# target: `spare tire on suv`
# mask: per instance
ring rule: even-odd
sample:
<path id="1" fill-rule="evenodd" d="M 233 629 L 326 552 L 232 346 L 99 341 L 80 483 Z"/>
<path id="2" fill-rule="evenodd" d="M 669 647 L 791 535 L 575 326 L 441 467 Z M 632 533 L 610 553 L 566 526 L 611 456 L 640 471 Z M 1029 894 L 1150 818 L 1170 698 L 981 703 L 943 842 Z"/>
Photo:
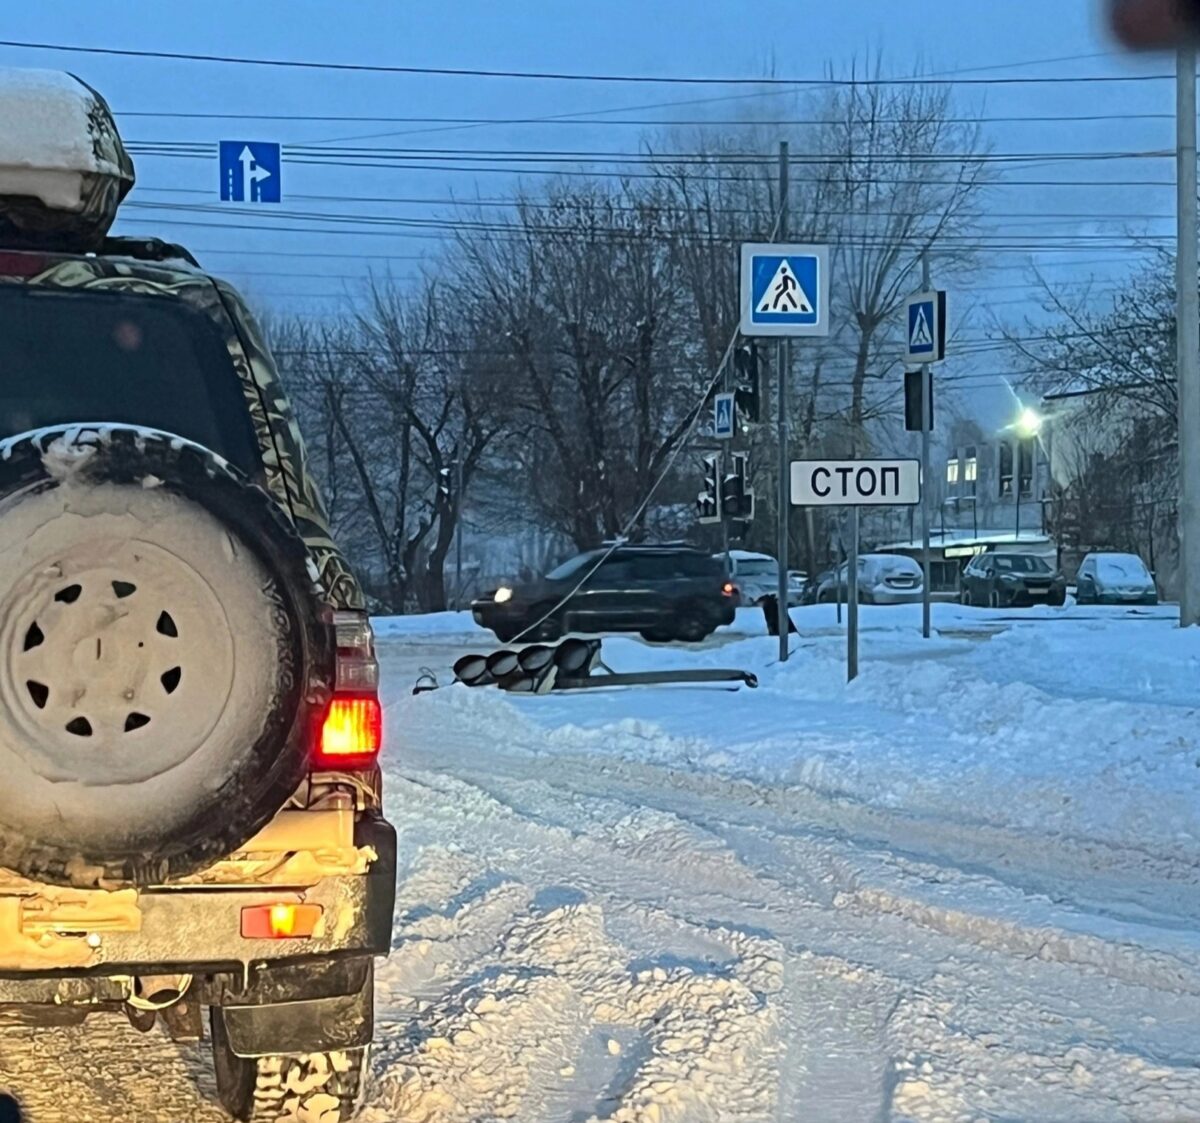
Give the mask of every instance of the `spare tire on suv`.
<path id="1" fill-rule="evenodd" d="M 191 873 L 237 850 L 281 808 L 304 776 L 312 731 L 333 689 L 333 629 L 320 608 L 302 541 L 272 499 L 214 453 L 171 435 L 120 426 L 76 425 L 25 434 L 0 443 L 0 776 L 0 866 L 58 885 L 150 884 Z"/>

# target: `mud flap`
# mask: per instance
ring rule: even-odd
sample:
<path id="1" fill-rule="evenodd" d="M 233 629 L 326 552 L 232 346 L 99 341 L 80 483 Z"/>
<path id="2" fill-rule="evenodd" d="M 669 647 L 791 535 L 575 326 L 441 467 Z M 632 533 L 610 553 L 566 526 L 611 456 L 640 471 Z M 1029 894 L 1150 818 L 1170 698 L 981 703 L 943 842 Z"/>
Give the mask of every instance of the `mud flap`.
<path id="1" fill-rule="evenodd" d="M 264 1005 L 219 1007 L 213 1013 L 222 1020 L 230 1049 L 239 1057 L 250 1058 L 270 1055 L 315 1053 L 358 1048 L 370 1044 L 373 1034 L 373 972 L 368 970 L 364 986 L 357 993 Z"/>

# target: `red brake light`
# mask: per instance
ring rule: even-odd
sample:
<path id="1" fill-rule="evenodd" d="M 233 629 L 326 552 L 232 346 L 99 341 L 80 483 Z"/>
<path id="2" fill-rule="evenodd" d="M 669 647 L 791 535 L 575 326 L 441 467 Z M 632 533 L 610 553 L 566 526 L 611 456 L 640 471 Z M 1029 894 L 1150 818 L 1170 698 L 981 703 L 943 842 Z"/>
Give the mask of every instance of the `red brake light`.
<path id="1" fill-rule="evenodd" d="M 336 695 L 329 704 L 314 755 L 314 766 L 318 768 L 350 770 L 373 766 L 382 746 L 382 709 L 378 698 L 372 695 L 360 696 Z"/>

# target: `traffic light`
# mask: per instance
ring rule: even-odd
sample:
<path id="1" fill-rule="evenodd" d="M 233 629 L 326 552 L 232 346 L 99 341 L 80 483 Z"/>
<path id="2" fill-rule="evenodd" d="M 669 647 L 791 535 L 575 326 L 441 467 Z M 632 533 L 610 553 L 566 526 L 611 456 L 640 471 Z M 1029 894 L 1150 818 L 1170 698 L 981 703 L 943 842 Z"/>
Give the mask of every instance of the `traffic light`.
<path id="1" fill-rule="evenodd" d="M 752 340 L 747 344 L 736 349 L 733 356 L 736 380 L 735 401 L 738 414 L 749 423 L 757 423 L 760 419 L 760 374 L 757 342 Z"/>
<path id="2" fill-rule="evenodd" d="M 699 524 L 720 523 L 722 516 L 720 469 L 720 456 L 716 454 L 704 457 L 704 488 L 697 496 L 697 512 Z"/>
<path id="3" fill-rule="evenodd" d="M 722 514 L 729 519 L 747 522 L 753 520 L 755 501 L 754 492 L 750 486 L 749 471 L 749 454 L 745 452 L 732 453 L 733 471 L 722 479 L 721 504 Z"/>
<path id="4" fill-rule="evenodd" d="M 905 426 L 906 431 L 922 432 L 922 397 L 921 388 L 923 373 L 921 369 L 905 370 L 904 379 Z M 929 377 L 929 398 L 928 403 L 929 411 L 928 428 L 933 431 L 933 400 L 932 373 Z"/>

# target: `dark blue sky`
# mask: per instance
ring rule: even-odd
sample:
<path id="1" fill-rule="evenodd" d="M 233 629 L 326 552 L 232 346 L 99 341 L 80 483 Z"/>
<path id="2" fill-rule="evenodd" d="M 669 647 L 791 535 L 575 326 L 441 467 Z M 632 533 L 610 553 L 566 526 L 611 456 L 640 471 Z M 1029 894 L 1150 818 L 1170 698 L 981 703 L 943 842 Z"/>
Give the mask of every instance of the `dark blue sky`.
<path id="1" fill-rule="evenodd" d="M 516 3 L 236 3 L 224 0 L 185 4 L 60 2 L 5 6 L 4 39 L 97 46 L 376 64 L 660 75 L 815 77 L 881 51 L 886 73 L 965 71 L 977 79 L 1039 75 L 1128 75 L 1166 72 L 1171 60 L 1131 60 L 1115 54 L 1098 26 L 1096 0 L 910 0 L 906 3 L 860 0 L 815 4 L 808 0 L 611 0 L 605 5 L 527 0 Z M 211 160 L 140 156 L 133 202 L 216 204 L 218 140 L 340 141 L 366 145 L 634 151 L 646 127 L 573 122 L 464 127 L 356 122 L 193 120 L 132 113 L 195 113 L 433 117 L 541 117 L 626 109 L 612 117 L 733 117 L 772 100 L 737 88 L 338 73 L 81 55 L 0 47 L 0 65 L 70 68 L 106 95 L 130 141 L 195 141 L 213 145 Z M 952 296 L 952 320 L 960 335 L 979 340 L 996 316 L 1010 321 L 1029 311 L 1027 277 L 1031 259 L 1072 284 L 1094 275 L 1103 289 L 1116 290 L 1135 258 L 1131 234 L 1173 232 L 1173 193 L 1167 186 L 1007 187 L 990 192 L 991 229 L 1036 240 L 1069 239 L 1070 248 L 1031 255 L 996 249 L 992 269 Z M 437 230 L 335 235 L 222 228 L 222 222 L 260 225 L 244 218 L 129 208 L 125 230 L 175 237 L 267 305 L 314 315 L 343 303 L 370 268 L 408 276 L 439 245 Z M 959 108 L 992 116 L 1096 115 L 1097 122 L 989 122 L 985 137 L 997 153 L 1168 151 L 1174 140 L 1170 119 L 1130 120 L 1128 114 L 1171 114 L 1174 89 L 1169 81 L 1103 85 L 978 85 L 958 88 Z M 424 203 L 347 203 L 347 194 L 412 199 L 495 197 L 513 184 L 507 174 L 285 167 L 284 209 L 428 217 L 448 214 L 447 206 Z M 1171 159 L 1145 156 L 1004 169 L 1004 178 L 1171 181 Z M 1002 369 L 1001 353 L 972 359 L 976 370 Z"/>

